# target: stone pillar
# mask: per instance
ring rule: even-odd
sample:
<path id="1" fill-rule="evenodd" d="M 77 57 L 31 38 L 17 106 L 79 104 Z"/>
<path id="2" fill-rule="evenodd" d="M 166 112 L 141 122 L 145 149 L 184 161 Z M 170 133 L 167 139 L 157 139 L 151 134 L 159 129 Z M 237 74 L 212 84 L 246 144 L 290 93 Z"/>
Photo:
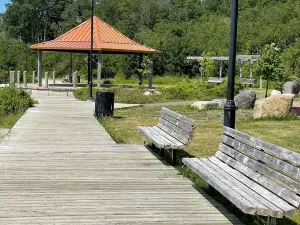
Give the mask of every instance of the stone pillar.
<path id="1" fill-rule="evenodd" d="M 223 70 L 223 65 L 224 64 L 220 63 L 220 69 L 219 73 L 220 79 L 222 78 Z"/>
<path id="2" fill-rule="evenodd" d="M 23 74 L 23 87 L 26 88 L 27 86 L 27 71 L 24 71 Z"/>
<path id="3" fill-rule="evenodd" d="M 42 51 L 38 51 L 38 87 L 42 87 Z"/>
<path id="4" fill-rule="evenodd" d="M 56 78 L 56 73 L 57 72 L 53 71 L 53 84 L 57 83 L 56 82 L 55 80 Z"/>
<path id="5" fill-rule="evenodd" d="M 242 79 L 243 75 L 243 63 L 244 62 L 240 61 L 240 79 Z"/>
<path id="6" fill-rule="evenodd" d="M 45 72 L 45 88 L 48 88 L 48 82 L 49 76 L 48 72 Z"/>
<path id="7" fill-rule="evenodd" d="M 15 71 L 10 71 L 10 86 L 14 86 L 15 84 Z"/>
<path id="8" fill-rule="evenodd" d="M 77 86 L 78 72 L 77 71 L 73 73 L 72 81 L 73 83 L 73 87 L 75 90 Z"/>
<path id="9" fill-rule="evenodd" d="M 97 78 L 97 87 L 100 88 L 101 86 L 101 81 L 102 65 L 102 57 L 101 52 L 98 52 L 98 63 Z"/>
<path id="10" fill-rule="evenodd" d="M 32 78 L 32 83 L 35 84 L 35 81 L 36 73 L 37 72 L 33 71 Z"/>
<path id="11" fill-rule="evenodd" d="M 19 88 L 20 84 L 20 77 L 21 75 L 20 71 L 17 71 L 17 85 Z"/>
<path id="12" fill-rule="evenodd" d="M 149 87 L 147 88 L 152 89 L 153 87 L 152 81 L 153 77 L 153 62 L 149 67 L 150 71 L 149 76 Z"/>

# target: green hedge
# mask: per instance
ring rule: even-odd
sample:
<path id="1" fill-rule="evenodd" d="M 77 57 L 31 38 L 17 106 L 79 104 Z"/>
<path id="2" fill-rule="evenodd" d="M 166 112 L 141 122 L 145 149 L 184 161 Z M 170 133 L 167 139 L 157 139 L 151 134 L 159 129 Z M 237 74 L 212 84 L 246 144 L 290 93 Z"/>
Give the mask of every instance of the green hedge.
<path id="1" fill-rule="evenodd" d="M 8 87 L 4 88 L 0 88 L 0 116 L 4 116 L 21 113 L 26 111 L 28 108 L 33 106 L 35 102 L 34 101 L 31 97 L 26 91 L 18 89 L 11 87 Z"/>

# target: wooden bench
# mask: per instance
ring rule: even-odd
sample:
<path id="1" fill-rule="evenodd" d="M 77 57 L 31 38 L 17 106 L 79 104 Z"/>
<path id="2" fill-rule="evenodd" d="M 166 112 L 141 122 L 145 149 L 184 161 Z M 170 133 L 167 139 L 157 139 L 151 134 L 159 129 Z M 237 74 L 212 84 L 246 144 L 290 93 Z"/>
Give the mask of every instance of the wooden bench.
<path id="1" fill-rule="evenodd" d="M 172 154 L 172 162 L 174 166 L 176 159 L 176 149 L 182 149 L 187 146 L 190 141 L 192 137 L 195 124 L 195 121 L 182 115 L 170 110 L 166 108 L 162 108 L 159 121 L 157 125 L 152 127 L 146 127 L 138 126 L 137 129 L 147 138 L 150 143 L 154 144 L 157 148 L 161 149 L 161 154 L 164 155 L 164 150 L 169 150 Z"/>
<path id="2" fill-rule="evenodd" d="M 224 127 L 222 139 L 219 146 L 219 150 L 213 157 L 207 158 L 184 158 L 183 163 L 206 181 L 223 195 L 243 212 L 247 214 L 264 216 L 268 217 L 268 224 L 276 224 L 276 218 L 289 217 L 294 215 L 300 207 L 300 167 L 300 155 L 294 152 L 275 145 L 230 128 Z"/>
<path id="3" fill-rule="evenodd" d="M 209 77 L 208 82 L 209 83 L 217 84 L 221 84 L 223 82 L 223 78 L 215 77 Z"/>
<path id="4" fill-rule="evenodd" d="M 248 85 L 250 85 L 254 87 L 255 85 L 255 79 L 251 79 L 243 78 L 241 80 L 241 84 Z"/>

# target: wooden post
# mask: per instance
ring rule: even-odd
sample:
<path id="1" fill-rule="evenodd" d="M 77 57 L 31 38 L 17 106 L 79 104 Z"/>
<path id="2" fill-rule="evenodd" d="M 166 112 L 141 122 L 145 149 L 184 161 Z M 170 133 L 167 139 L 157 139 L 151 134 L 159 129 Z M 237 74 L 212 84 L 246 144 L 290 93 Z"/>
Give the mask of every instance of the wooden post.
<path id="1" fill-rule="evenodd" d="M 23 74 L 23 87 L 26 88 L 27 86 L 27 71 L 24 71 Z"/>
<path id="2" fill-rule="evenodd" d="M 149 78 L 149 87 L 147 88 L 152 89 L 153 89 L 153 82 L 152 84 L 153 76 L 153 62 L 149 67 L 150 71 L 149 76 L 148 80 Z"/>
<path id="3" fill-rule="evenodd" d="M 49 76 L 48 72 L 45 72 L 45 88 L 48 88 L 48 80 Z"/>
<path id="4" fill-rule="evenodd" d="M 42 87 L 42 51 L 38 51 L 38 87 Z"/>
<path id="5" fill-rule="evenodd" d="M 223 70 L 223 65 L 224 64 L 220 63 L 220 72 L 219 70 L 220 80 L 222 78 Z"/>
<path id="6" fill-rule="evenodd" d="M 101 80 L 102 66 L 102 56 L 100 50 L 98 53 L 98 63 L 97 78 L 97 87 L 100 88 L 101 86 L 101 82 L 100 84 Z"/>
<path id="7" fill-rule="evenodd" d="M 244 62 L 240 61 L 240 79 L 242 79 L 243 75 L 243 63 Z"/>
<path id="8" fill-rule="evenodd" d="M 139 57 L 139 69 L 142 69 L 143 58 L 143 54 L 140 54 Z M 142 73 L 140 72 L 138 72 L 139 84 L 139 85 L 143 85 L 143 80 Z"/>
<path id="9" fill-rule="evenodd" d="M 77 83 L 78 72 L 77 71 L 73 73 L 72 81 L 73 83 L 73 88 L 76 89 Z"/>
<path id="10" fill-rule="evenodd" d="M 17 85 L 19 88 L 20 84 L 20 71 L 17 71 Z"/>
<path id="11" fill-rule="evenodd" d="M 10 86 L 14 86 L 15 82 L 15 71 L 10 71 Z"/>
<path id="12" fill-rule="evenodd" d="M 35 84 L 35 81 L 36 73 L 37 72 L 33 71 L 32 78 L 32 83 Z"/>
<path id="13" fill-rule="evenodd" d="M 53 71 L 53 84 L 57 83 L 56 82 L 55 80 L 56 78 L 56 73 L 57 72 Z"/>
<path id="14" fill-rule="evenodd" d="M 253 74 L 252 63 L 253 63 L 251 59 L 250 60 L 249 64 L 250 70 L 250 79 L 252 79 Z"/>
<path id="15" fill-rule="evenodd" d="M 69 56 L 70 63 L 69 74 L 69 81 L 71 84 L 72 75 L 73 71 L 72 73 L 73 67 L 73 62 L 72 53 L 70 53 Z"/>

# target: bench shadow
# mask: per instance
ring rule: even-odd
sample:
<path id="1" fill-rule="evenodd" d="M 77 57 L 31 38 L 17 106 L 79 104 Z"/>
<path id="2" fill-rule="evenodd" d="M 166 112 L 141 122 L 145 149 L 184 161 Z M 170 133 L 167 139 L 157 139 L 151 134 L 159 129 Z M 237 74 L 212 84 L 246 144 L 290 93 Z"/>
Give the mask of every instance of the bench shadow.
<path id="1" fill-rule="evenodd" d="M 195 156 L 190 154 L 184 150 L 177 150 L 177 163 L 175 167 L 178 171 L 180 175 L 182 175 L 187 178 L 193 182 L 193 187 L 209 202 L 222 214 L 233 224 L 241 224 L 229 215 L 233 215 L 246 225 L 266 225 L 266 218 L 259 216 L 254 216 L 245 214 L 234 205 L 226 198 L 220 193 L 187 167 L 182 163 L 182 158 L 194 158 Z M 149 151 L 152 154 L 166 166 L 171 166 L 172 159 L 168 153 L 163 158 L 160 154 L 160 150 L 154 146 L 148 145 L 144 145 Z M 281 219 L 277 219 L 277 225 L 297 225 L 297 223 L 288 218 L 285 217 Z"/>

